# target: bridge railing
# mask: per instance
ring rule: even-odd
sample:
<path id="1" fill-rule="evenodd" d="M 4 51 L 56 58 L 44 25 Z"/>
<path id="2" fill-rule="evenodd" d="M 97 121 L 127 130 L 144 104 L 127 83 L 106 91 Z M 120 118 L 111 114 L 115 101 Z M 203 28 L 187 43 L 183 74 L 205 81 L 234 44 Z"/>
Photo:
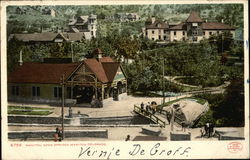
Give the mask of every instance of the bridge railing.
<path id="1" fill-rule="evenodd" d="M 170 115 L 171 118 L 171 113 L 168 111 L 161 109 L 162 110 L 158 110 L 157 112 L 164 115 L 164 116 L 168 117 Z M 183 121 L 183 119 L 177 115 L 175 114 L 174 122 L 175 122 L 180 125 L 181 125 L 181 124 Z"/>
<path id="2" fill-rule="evenodd" d="M 134 106 L 134 111 L 139 114 L 147 118 L 148 118 L 154 122 L 158 124 L 162 127 L 166 127 L 164 126 L 166 125 L 164 121 L 160 119 L 152 113 L 151 113 L 144 109 L 142 109 L 139 107 L 135 105 Z"/>

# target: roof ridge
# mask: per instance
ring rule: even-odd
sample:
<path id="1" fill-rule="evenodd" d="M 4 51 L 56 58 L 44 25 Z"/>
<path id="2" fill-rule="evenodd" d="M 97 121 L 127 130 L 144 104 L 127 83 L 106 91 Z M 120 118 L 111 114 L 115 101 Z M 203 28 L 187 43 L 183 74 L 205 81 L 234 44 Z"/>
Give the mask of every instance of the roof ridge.
<path id="1" fill-rule="evenodd" d="M 186 22 L 203 22 L 203 21 L 200 16 L 199 16 L 197 12 L 193 11 L 192 11 L 186 20 Z"/>

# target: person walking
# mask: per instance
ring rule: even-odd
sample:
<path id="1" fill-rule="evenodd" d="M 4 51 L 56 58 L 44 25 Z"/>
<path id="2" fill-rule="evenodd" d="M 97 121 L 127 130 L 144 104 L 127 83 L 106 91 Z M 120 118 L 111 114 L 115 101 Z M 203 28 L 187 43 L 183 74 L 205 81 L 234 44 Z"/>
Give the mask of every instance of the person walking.
<path id="1" fill-rule="evenodd" d="M 141 106 L 141 111 L 143 114 L 144 107 L 144 103 L 142 101 Z"/>
<path id="2" fill-rule="evenodd" d="M 167 119 L 170 125 L 171 119 L 171 115 L 168 111 L 167 114 Z"/>
<path id="3" fill-rule="evenodd" d="M 125 141 L 129 141 L 130 139 L 130 135 L 127 135 L 126 139 L 125 140 Z"/>

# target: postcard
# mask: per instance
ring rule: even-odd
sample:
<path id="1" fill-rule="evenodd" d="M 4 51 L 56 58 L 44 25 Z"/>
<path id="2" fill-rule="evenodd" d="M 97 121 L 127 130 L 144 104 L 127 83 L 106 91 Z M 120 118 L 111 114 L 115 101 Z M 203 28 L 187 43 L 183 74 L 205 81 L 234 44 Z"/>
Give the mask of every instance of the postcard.
<path id="1" fill-rule="evenodd" d="M 3 159 L 222 159 L 226 158 L 239 159 L 249 159 L 249 79 L 248 0 L 229 1 L 174 1 L 160 0 L 144 2 L 140 0 L 134 1 L 88 1 L 84 0 L 62 1 L 1 1 L 1 107 L 2 149 Z"/>

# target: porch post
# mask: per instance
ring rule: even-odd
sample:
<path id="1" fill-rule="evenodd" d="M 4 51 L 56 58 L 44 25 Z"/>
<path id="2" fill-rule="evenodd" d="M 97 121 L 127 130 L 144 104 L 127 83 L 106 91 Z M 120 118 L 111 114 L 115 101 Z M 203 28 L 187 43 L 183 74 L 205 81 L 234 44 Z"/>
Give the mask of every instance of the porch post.
<path id="1" fill-rule="evenodd" d="M 104 87 L 102 83 L 101 91 L 102 93 L 101 92 L 102 100 L 103 102 L 104 98 Z"/>
<path id="2" fill-rule="evenodd" d="M 95 98 L 98 99 L 98 94 L 97 91 L 98 93 L 97 88 L 98 90 L 97 85 L 97 76 L 95 79 Z"/>
<path id="3" fill-rule="evenodd" d="M 65 83 L 64 80 L 64 75 L 63 73 L 62 80 L 62 105 L 61 114 L 62 118 L 61 116 L 62 120 L 62 123 L 61 121 L 62 124 L 61 123 L 62 126 L 62 139 L 64 139 L 64 134 L 65 136 L 64 131 L 64 108 L 65 102 L 63 101 L 65 101 L 64 97 L 65 99 L 64 95 L 65 97 L 64 92 Z"/>
<path id="4" fill-rule="evenodd" d="M 71 85 L 71 99 L 73 99 L 73 85 Z"/>
<path id="5" fill-rule="evenodd" d="M 127 81 L 125 81 L 125 92 L 127 93 L 128 92 L 127 85 Z"/>

